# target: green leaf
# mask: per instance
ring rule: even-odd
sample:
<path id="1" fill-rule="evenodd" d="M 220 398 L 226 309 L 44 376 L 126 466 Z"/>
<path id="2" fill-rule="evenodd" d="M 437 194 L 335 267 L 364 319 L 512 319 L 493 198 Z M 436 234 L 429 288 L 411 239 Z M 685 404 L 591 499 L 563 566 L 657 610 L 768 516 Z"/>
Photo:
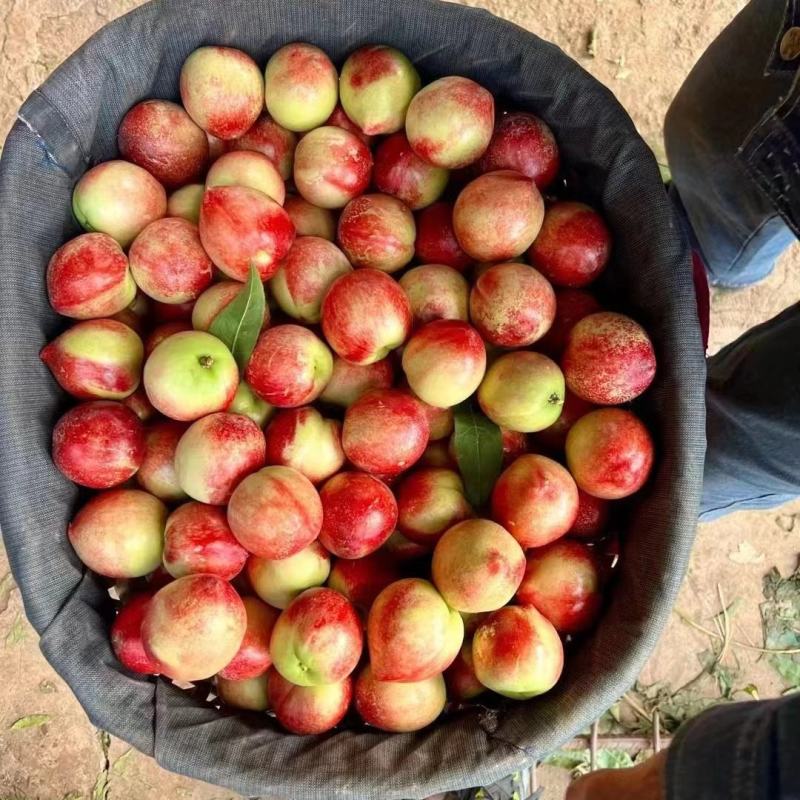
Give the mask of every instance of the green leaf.
<path id="1" fill-rule="evenodd" d="M 715 650 L 706 650 L 697 654 L 698 659 L 706 672 L 711 676 L 716 679 L 721 698 L 728 700 L 733 698 L 734 690 L 734 682 L 739 673 L 738 669 L 723 664 L 718 661 L 719 653 Z"/>
<path id="2" fill-rule="evenodd" d="M 114 762 L 111 768 L 112 772 L 120 774 L 124 773 L 128 761 L 134 752 L 132 748 L 130 748 L 122 753 Z"/>
<path id="3" fill-rule="evenodd" d="M 21 616 L 17 614 L 4 640 L 4 646 L 8 647 L 16 645 L 24 641 L 27 636 L 27 630 L 24 621 Z"/>
<path id="4" fill-rule="evenodd" d="M 773 567 L 764 578 L 762 587 L 765 600 L 760 606 L 765 648 L 773 650 L 793 650 L 800 649 L 800 568 L 787 578 L 783 578 L 778 570 Z M 783 679 L 788 688 L 800 687 L 800 654 L 786 654 L 772 654 L 767 659 L 770 664 Z"/>
<path id="5" fill-rule="evenodd" d="M 612 733 L 624 729 L 620 714 L 620 704 L 619 701 L 609 708 L 598 718 L 599 732 L 602 734 Z"/>
<path id="6" fill-rule="evenodd" d="M 584 750 L 559 750 L 552 753 L 544 759 L 542 763 L 568 770 L 573 771 L 586 765 L 588 766 L 589 753 L 588 748 Z"/>
<path id="7" fill-rule="evenodd" d="M 39 727 L 50 721 L 50 715 L 46 714 L 33 714 L 18 719 L 10 726 L 10 730 L 14 731 L 37 727 Z"/>
<path id="8" fill-rule="evenodd" d="M 615 769 L 632 767 L 634 762 L 630 754 L 623 750 L 610 749 L 602 748 L 597 751 L 596 763 L 597 769 Z"/>
<path id="9" fill-rule="evenodd" d="M 543 763 L 569 770 L 575 775 L 587 774 L 590 769 L 591 757 L 590 750 L 586 748 L 577 750 L 558 750 L 546 758 Z M 637 761 L 630 753 L 624 750 L 607 748 L 599 748 L 596 755 L 596 769 L 612 769 L 627 768 L 635 765 Z"/>
<path id="10" fill-rule="evenodd" d="M 755 684 L 750 683 L 743 687 L 740 691 L 748 695 L 755 700 L 760 700 L 760 696 L 758 688 Z"/>
<path id="11" fill-rule="evenodd" d="M 104 770 L 98 774 L 90 796 L 91 800 L 107 800 L 109 792 L 109 784 L 108 775 Z"/>
<path id="12" fill-rule="evenodd" d="M 724 698 L 713 698 L 702 695 L 696 685 L 689 688 L 682 688 L 674 692 L 669 684 L 662 682 L 646 685 L 637 682 L 633 690 L 629 693 L 642 707 L 649 717 L 655 709 L 659 711 L 662 732 L 670 734 L 675 732 L 684 722 L 697 716 L 708 708 L 728 701 Z M 640 721 L 637 716 L 637 723 L 631 728 L 631 732 L 649 735 L 653 732 L 650 719 Z"/>
<path id="13" fill-rule="evenodd" d="M 485 505 L 489 498 L 493 487 L 502 469 L 502 434 L 499 427 L 477 410 L 468 400 L 454 408 L 455 433 L 454 442 L 457 463 L 464 481 L 467 500 L 477 509 Z"/>
<path id="14" fill-rule="evenodd" d="M 796 655 L 781 654 L 777 654 L 769 657 L 769 662 L 778 673 L 784 680 L 790 689 L 800 689 L 800 663 L 798 663 Z M 791 644 L 787 639 L 786 649 L 794 649 L 800 646 L 800 641 L 796 637 L 791 640 Z"/>
<path id="15" fill-rule="evenodd" d="M 256 268 L 251 266 L 248 280 L 234 299 L 218 314 L 209 327 L 209 333 L 217 337 L 229 348 L 241 371 L 245 368 L 259 336 L 264 318 L 266 302 L 264 287 Z"/>

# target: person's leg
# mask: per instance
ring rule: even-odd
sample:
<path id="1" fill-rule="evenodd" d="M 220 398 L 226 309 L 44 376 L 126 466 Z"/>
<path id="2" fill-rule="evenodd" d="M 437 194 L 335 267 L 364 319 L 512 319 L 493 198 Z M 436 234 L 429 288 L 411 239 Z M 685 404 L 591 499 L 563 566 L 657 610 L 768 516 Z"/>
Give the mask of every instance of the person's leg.
<path id="1" fill-rule="evenodd" d="M 748 160 L 765 121 L 791 94 L 797 62 L 786 71 L 770 69 L 779 61 L 778 44 L 786 28 L 794 23 L 788 5 L 780 0 L 752 0 L 739 16 L 722 32 L 696 65 L 672 104 L 665 123 L 665 141 L 675 188 L 695 246 L 703 257 L 712 283 L 740 287 L 766 276 L 780 252 L 795 239 L 767 192 L 753 179 Z M 707 398 L 707 449 L 701 519 L 706 521 L 738 509 L 773 507 L 800 494 L 800 305 L 751 330 L 709 360 Z"/>
<path id="2" fill-rule="evenodd" d="M 709 360 L 707 392 L 707 434 L 708 442 L 700 520 L 707 521 L 739 509 L 760 509 L 773 507 L 800 495 L 800 304 L 795 304 L 777 317 L 751 330 Z"/>
<path id="3" fill-rule="evenodd" d="M 669 109 L 665 122 L 665 144 L 672 178 L 695 239 L 694 243 L 704 258 L 711 283 L 733 287 L 753 283 L 768 274 L 781 251 L 795 239 L 770 200 L 750 176 L 741 159 L 740 150 L 764 116 L 788 94 L 793 81 L 793 71 L 764 74 L 786 22 L 786 4 L 780 0 L 752 0 L 710 46 L 688 76 Z"/>

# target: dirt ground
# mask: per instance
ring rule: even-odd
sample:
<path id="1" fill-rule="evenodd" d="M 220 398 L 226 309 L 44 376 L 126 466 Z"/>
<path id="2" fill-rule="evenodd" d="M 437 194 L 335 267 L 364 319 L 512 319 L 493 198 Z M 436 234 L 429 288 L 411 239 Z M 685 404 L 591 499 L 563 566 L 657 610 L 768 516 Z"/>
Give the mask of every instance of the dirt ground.
<path id="1" fill-rule="evenodd" d="M 190 798 L 204 800 L 231 798 L 230 792 L 170 774 L 120 741 L 107 739 L 90 724 L 72 695 L 40 654 L 35 633 L 26 621 L 0 545 L 0 799 L 74 800 Z M 736 514 L 718 523 L 700 526 L 691 565 L 675 614 L 641 679 L 643 686 L 663 681 L 681 713 L 700 697 L 718 697 L 722 691 L 768 697 L 787 689 L 768 661 L 751 648 L 763 644 L 760 611 L 763 575 L 774 565 L 788 575 L 796 565 L 800 541 L 800 501 L 773 512 Z M 656 153 L 662 152 L 661 125 L 665 110 L 689 69 L 716 34 L 745 3 L 739 0 L 484 0 L 478 4 L 558 44 L 617 94 Z M 0 134 L 11 126 L 17 107 L 53 68 L 101 26 L 139 4 L 134 0 L 0 0 Z M 800 297 L 800 246 L 785 254 L 773 276 L 756 288 L 737 292 L 715 292 L 713 298 L 712 351 L 729 342 L 753 324 L 767 318 Z M 546 800 L 561 798 L 570 772 L 551 766 L 538 769 Z M 646 690 L 623 707 L 623 717 L 631 717 L 633 705 L 648 711 Z M 715 627 L 715 617 L 724 605 L 729 608 L 729 629 Z M 696 675 L 709 661 L 720 661 L 710 674 Z M 12 729 L 13 722 L 23 719 L 36 724 Z M 720 660 L 720 629 L 727 640 Z M 689 681 L 691 687 L 673 695 Z"/>

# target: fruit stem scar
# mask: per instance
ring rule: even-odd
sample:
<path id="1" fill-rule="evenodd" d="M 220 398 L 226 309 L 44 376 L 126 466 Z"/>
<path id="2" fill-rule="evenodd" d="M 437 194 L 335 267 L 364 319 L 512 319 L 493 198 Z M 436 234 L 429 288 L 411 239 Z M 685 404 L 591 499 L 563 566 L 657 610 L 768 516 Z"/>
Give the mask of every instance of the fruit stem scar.
<path id="1" fill-rule="evenodd" d="M 203 355 L 198 358 L 198 361 L 201 366 L 205 368 L 209 368 L 213 365 L 214 361 L 213 357 L 209 355 Z"/>
<path id="2" fill-rule="evenodd" d="M 548 399 L 550 404 L 558 404 L 562 402 L 562 399 L 558 393 L 552 392 Z"/>

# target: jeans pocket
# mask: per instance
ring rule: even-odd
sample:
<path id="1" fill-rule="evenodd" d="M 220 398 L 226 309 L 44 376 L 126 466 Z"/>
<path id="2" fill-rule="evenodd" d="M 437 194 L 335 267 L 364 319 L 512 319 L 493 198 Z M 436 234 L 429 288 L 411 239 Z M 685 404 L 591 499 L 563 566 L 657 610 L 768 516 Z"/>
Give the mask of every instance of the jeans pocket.
<path id="1" fill-rule="evenodd" d="M 713 284 L 724 287 L 737 288 L 754 283 L 766 277 L 771 271 L 777 259 L 784 250 L 793 243 L 796 237 L 779 214 L 775 214 L 764 219 L 742 244 L 738 253 L 731 263 L 727 271 L 714 274 L 711 278 Z"/>

